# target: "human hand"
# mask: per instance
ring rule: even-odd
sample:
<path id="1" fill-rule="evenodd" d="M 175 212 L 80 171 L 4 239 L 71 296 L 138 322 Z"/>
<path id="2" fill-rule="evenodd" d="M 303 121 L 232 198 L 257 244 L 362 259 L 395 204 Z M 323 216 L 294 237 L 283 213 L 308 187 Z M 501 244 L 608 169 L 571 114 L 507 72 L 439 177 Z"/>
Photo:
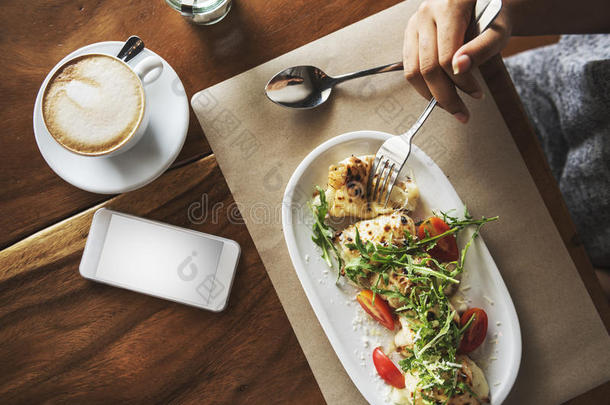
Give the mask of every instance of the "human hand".
<path id="1" fill-rule="evenodd" d="M 472 70 L 499 52 L 506 44 L 511 33 L 511 26 L 508 7 L 505 3 L 493 23 L 479 36 L 464 44 L 465 33 L 471 21 L 476 0 L 424 0 L 416 12 L 409 20 L 405 33 L 403 48 L 403 60 L 405 77 L 424 98 L 429 99 L 434 96 L 441 107 L 449 112 L 463 124 L 469 120 L 469 112 L 456 90 L 457 87 L 474 98 L 482 98 L 483 94 L 479 84 L 472 74 Z"/>

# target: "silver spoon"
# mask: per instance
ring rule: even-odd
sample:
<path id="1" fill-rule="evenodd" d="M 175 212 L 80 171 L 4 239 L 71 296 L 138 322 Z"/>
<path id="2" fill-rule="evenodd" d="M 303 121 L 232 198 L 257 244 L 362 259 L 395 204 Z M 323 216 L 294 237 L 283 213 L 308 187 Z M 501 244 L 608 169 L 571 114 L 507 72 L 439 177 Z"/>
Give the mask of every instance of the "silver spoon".
<path id="1" fill-rule="evenodd" d="M 278 73 L 267 83 L 265 90 L 267 97 L 273 102 L 281 106 L 298 109 L 311 109 L 325 102 L 329 97 L 334 86 L 345 81 L 379 73 L 403 70 L 403 62 L 394 63 L 343 75 L 336 77 L 331 77 L 317 67 L 311 66 L 297 66 L 288 68 Z M 494 19 L 502 7 L 502 0 L 477 0 L 474 11 L 476 34 L 482 32 Z"/>
<path id="2" fill-rule="evenodd" d="M 281 106 L 299 109 L 308 109 L 313 108 L 325 102 L 329 97 L 334 86 L 345 81 L 379 73 L 403 70 L 403 62 L 394 63 L 334 77 L 329 76 L 319 68 L 312 66 L 297 66 L 288 68 L 276 74 L 266 85 L 265 90 L 267 97 L 273 102 Z"/>
<path id="3" fill-rule="evenodd" d="M 129 37 L 126 41 L 124 45 L 117 55 L 117 58 L 122 59 L 125 63 L 132 59 L 141 52 L 145 48 L 144 43 L 139 37 L 134 35 L 134 36 Z"/>

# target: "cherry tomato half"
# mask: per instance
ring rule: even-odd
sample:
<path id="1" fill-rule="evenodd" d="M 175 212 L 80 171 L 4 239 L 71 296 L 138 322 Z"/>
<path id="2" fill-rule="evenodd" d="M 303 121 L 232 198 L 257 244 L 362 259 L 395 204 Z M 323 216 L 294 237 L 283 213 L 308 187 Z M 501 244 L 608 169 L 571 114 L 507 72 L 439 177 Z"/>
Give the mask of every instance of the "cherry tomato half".
<path id="1" fill-rule="evenodd" d="M 363 290 L 356 296 L 357 300 L 365 311 L 373 318 L 389 330 L 394 330 L 395 325 L 391 310 L 387 302 L 377 294 L 373 304 L 373 292 L 370 290 Z"/>
<path id="2" fill-rule="evenodd" d="M 396 388 L 400 389 L 405 388 L 405 379 L 403 374 L 386 354 L 382 351 L 380 347 L 376 347 L 373 352 L 373 362 L 380 377 L 387 383 Z"/>
<path id="3" fill-rule="evenodd" d="M 455 237 L 452 235 L 448 235 L 436 241 L 436 245 L 430 250 L 428 252 L 433 258 L 441 262 L 448 262 L 458 260 L 459 257 L 457 243 Z M 439 235 L 451 229 L 440 217 L 430 217 L 420 224 L 418 228 L 418 237 L 421 241 L 429 236 L 431 237 Z"/>
<path id="4" fill-rule="evenodd" d="M 474 319 L 468 328 L 464 333 L 461 340 L 458 352 L 461 353 L 469 353 L 473 351 L 481 345 L 486 337 L 488 325 L 488 318 L 486 312 L 480 308 L 470 308 L 462 315 L 460 321 L 461 327 L 467 324 L 471 317 L 474 315 Z"/>

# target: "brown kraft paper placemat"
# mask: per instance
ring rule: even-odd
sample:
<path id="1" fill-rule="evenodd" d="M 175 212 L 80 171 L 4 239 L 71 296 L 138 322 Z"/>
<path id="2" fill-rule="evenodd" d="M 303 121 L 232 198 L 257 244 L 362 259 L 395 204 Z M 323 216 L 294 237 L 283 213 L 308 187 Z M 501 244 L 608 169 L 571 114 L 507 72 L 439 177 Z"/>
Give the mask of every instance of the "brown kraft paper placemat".
<path id="1" fill-rule="evenodd" d="M 345 372 L 316 319 L 292 266 L 283 237 L 281 221 L 281 202 L 286 184 L 296 167 L 309 152 L 325 140 L 346 132 L 371 129 L 397 134 L 406 131 L 426 104 L 396 71 L 345 83 L 335 89 L 328 103 L 314 110 L 299 111 L 280 108 L 266 99 L 263 86 L 276 72 L 293 65 L 309 64 L 320 67 L 329 74 L 340 74 L 400 60 L 404 26 L 419 3 L 410 1 L 395 6 L 203 91 L 193 97 L 192 104 L 281 301 L 327 402 L 331 404 L 366 403 Z M 465 99 L 472 114 L 470 122 L 464 126 L 439 108 L 434 111 L 414 141 L 439 165 L 474 215 L 499 215 L 501 220 L 483 231 L 485 241 L 500 270 L 515 304 L 521 326 L 523 345 L 522 361 L 517 381 L 506 403 L 557 404 L 610 380 L 610 339 L 503 120 L 482 79 L 486 96 L 482 102 Z"/>

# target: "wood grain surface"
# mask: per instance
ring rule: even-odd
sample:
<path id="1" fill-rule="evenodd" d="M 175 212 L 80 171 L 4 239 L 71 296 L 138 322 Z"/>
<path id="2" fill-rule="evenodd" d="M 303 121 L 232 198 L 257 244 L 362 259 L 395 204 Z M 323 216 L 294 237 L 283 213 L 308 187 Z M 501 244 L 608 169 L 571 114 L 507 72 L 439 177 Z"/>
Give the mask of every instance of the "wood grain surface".
<path id="1" fill-rule="evenodd" d="M 97 403 L 137 402 L 142 403 L 186 402 L 235 404 L 240 403 L 324 403 L 321 394 L 246 229 L 241 220 L 214 158 L 210 156 L 172 171 L 147 187 L 112 199 L 102 205 L 121 211 L 235 239 L 242 246 L 242 256 L 227 309 L 221 313 L 213 313 L 84 280 L 78 273 L 78 266 L 95 207 L 34 235 L 0 252 L 0 402 L 29 404 L 46 402 Z M 205 195 L 212 206 L 200 207 Z M 218 215 L 204 217 L 207 208 Z M 193 208 L 189 219 L 189 207 Z"/>
<path id="2" fill-rule="evenodd" d="M 20 1 L 2 2 L 0 16 L 0 95 L 0 121 L 2 125 L 0 147 L 3 162 L 0 174 L 0 249 L 32 233 L 104 200 L 109 197 L 84 192 L 66 183 L 52 172 L 38 152 L 32 129 L 32 114 L 36 94 L 46 75 L 56 63 L 73 50 L 95 42 L 113 40 L 124 40 L 132 34 L 140 35 L 147 46 L 169 62 L 182 80 L 189 98 L 196 92 L 397 3 L 398 0 L 353 1 L 349 0 L 270 0 L 234 1 L 232 10 L 222 23 L 210 27 L 191 25 L 161 0 L 107 0 L 59 1 L 33 0 L 26 5 Z M 204 156 L 210 149 L 192 111 L 188 136 L 177 162 Z"/>
<path id="3" fill-rule="evenodd" d="M 398 0 L 353 1 L 293 0 L 234 0 L 233 10 L 223 22 L 207 28 L 188 24 L 162 0 L 53 1 L 35 0 L 28 2 L 2 2 L 0 17 L 0 115 L 2 126 L 0 134 L 0 250 L 0 313 L 0 403 L 169 403 L 281 403 L 316 404 L 324 401 L 248 234 L 231 205 L 233 201 L 202 132 L 192 113 L 186 144 L 173 168 L 152 184 L 140 190 L 114 197 L 87 193 L 67 184 L 52 172 L 41 157 L 33 137 L 32 115 L 35 96 L 47 72 L 67 53 L 93 42 L 124 39 L 135 33 L 174 67 L 184 84 L 187 96 L 395 4 Z M 227 310 L 219 315 L 83 280 L 77 271 L 95 204 L 235 239 L 242 245 L 242 257 Z M 600 304 L 600 290 L 569 216 L 501 62 L 497 59 L 483 66 L 482 72 L 591 295 L 608 327 L 608 309 Z M 205 194 L 209 205 L 223 204 L 217 221 L 188 218 L 188 207 L 199 207 Z M 610 391 L 610 383 L 571 401 L 569 405 L 605 403 Z"/>

